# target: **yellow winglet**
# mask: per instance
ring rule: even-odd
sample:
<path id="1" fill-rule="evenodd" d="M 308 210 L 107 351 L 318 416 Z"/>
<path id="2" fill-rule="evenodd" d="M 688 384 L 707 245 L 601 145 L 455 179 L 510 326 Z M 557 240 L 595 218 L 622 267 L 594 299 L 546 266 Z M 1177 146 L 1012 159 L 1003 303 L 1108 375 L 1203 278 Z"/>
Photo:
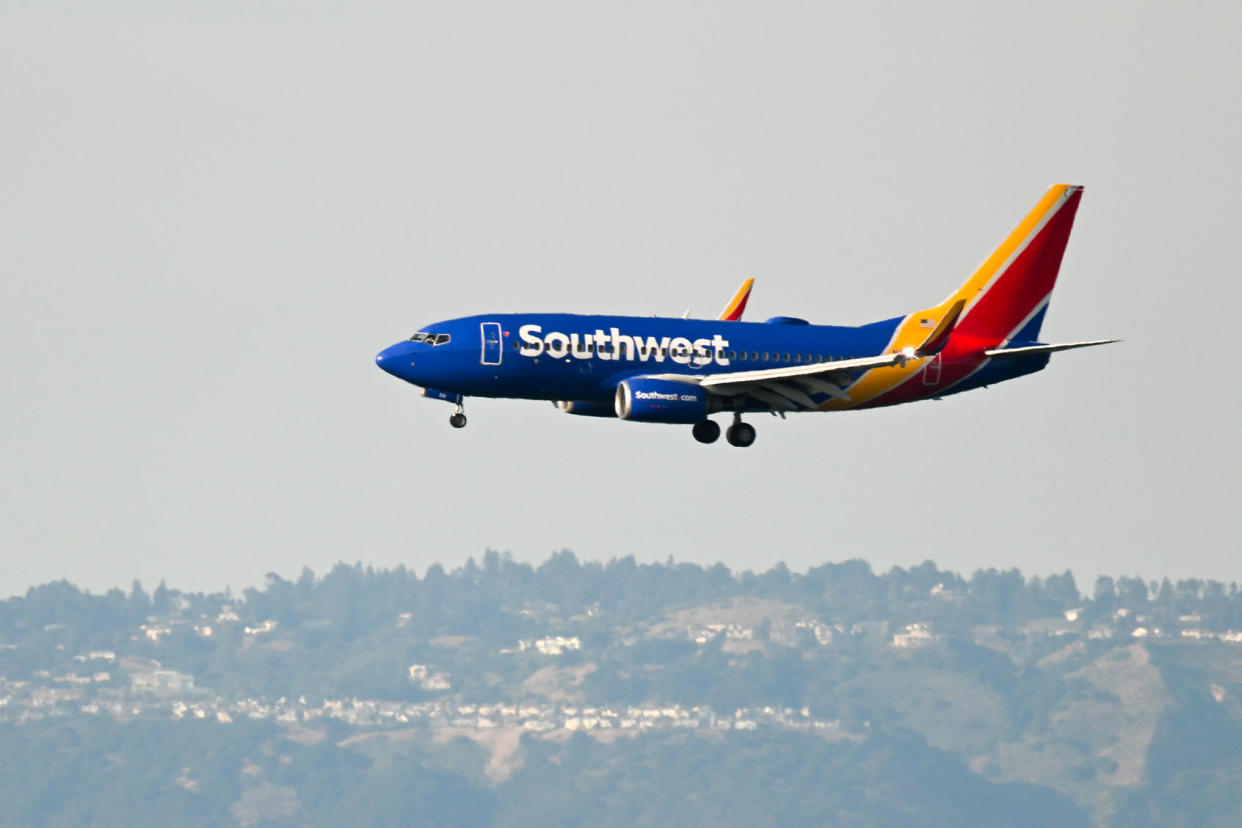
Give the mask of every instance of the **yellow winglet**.
<path id="1" fill-rule="evenodd" d="M 738 321 L 744 312 L 755 278 L 747 278 L 718 317 L 719 321 Z"/>
<path id="2" fill-rule="evenodd" d="M 933 356 L 942 350 L 954 328 L 965 304 L 965 299 L 958 299 L 940 321 L 936 328 L 916 350 L 916 355 L 920 357 Z"/>

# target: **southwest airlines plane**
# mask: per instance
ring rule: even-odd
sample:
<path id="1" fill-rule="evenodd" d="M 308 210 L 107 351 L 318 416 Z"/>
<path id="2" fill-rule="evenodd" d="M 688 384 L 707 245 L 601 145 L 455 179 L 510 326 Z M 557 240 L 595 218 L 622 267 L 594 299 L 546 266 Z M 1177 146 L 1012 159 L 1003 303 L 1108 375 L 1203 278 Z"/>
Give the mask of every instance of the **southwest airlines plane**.
<path id="1" fill-rule="evenodd" d="M 725 436 L 732 446 L 749 447 L 757 435 L 743 414 L 830 411 L 887 406 L 967 391 L 1037 372 L 1047 365 L 1052 352 L 1114 342 L 1105 339 L 1048 345 L 1037 340 L 1082 194 L 1081 186 L 1055 185 L 970 278 L 940 304 L 902 316 L 855 327 L 815 325 L 798 318 L 776 317 L 759 324 L 740 321 L 754 280 L 747 280 L 717 320 L 558 314 L 490 314 L 454 319 L 426 326 L 409 339 L 386 348 L 375 359 L 381 369 L 423 389 L 423 395 L 456 404 L 449 424 L 458 429 L 466 424 L 462 400 L 467 396 L 549 400 L 566 413 L 639 422 L 692 425 L 693 437 L 704 444 L 716 441 L 722 430 L 710 415 L 727 412 L 733 416 Z"/>

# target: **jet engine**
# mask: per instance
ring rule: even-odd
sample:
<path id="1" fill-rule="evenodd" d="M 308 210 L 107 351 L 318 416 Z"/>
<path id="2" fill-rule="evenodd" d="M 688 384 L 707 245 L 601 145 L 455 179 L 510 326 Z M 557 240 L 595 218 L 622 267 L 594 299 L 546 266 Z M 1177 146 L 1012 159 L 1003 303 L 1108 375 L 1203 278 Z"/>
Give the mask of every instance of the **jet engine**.
<path id="1" fill-rule="evenodd" d="M 638 377 L 622 381 L 617 388 L 615 403 L 615 413 L 621 419 L 640 422 L 667 423 L 696 423 L 705 419 L 709 413 L 719 410 L 717 400 L 697 385 L 674 381 Z"/>

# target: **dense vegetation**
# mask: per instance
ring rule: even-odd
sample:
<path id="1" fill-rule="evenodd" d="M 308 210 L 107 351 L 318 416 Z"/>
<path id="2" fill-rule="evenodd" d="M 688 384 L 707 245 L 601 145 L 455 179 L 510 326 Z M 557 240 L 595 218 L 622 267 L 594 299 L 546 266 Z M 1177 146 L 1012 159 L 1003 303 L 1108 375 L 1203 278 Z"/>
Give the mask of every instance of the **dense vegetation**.
<path id="1" fill-rule="evenodd" d="M 1042 579 L 989 569 L 964 578 L 927 563 L 878 575 L 858 559 L 793 573 L 781 564 L 761 574 L 684 563 L 582 562 L 562 551 L 535 568 L 492 552 L 454 571 L 379 570 L 341 564 L 321 578 L 306 570 L 293 582 L 270 573 L 264 586 L 238 595 L 182 593 L 162 585 L 94 595 L 61 581 L 0 603 L 0 825 L 192 824 L 783 824 L 1237 824 L 1242 811 L 1242 635 L 1242 595 L 1233 583 L 1101 578 L 1082 596 L 1070 572 Z M 303 714 L 336 698 L 439 705 L 447 716 L 385 724 Z M 195 688 L 154 705 L 135 677 L 156 667 L 192 676 Z M 552 724 L 531 729 L 485 719 L 472 705 L 529 705 Z M 624 718 L 664 706 L 699 711 L 669 726 L 624 730 Z M 201 716 L 228 703 L 252 703 L 253 718 Z M 579 724 L 587 707 L 622 725 L 609 731 Z M 574 642 L 554 651 L 532 645 L 540 640 Z M 429 672 L 444 676 L 442 685 L 416 680 Z M 107 653 L 106 669 L 88 659 Z"/>

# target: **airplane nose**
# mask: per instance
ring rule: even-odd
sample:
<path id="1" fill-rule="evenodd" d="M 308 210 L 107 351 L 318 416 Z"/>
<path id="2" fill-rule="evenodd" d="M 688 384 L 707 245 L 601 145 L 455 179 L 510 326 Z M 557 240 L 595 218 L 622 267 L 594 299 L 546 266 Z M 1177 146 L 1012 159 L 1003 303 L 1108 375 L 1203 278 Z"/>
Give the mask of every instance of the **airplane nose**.
<path id="1" fill-rule="evenodd" d="M 377 366 L 389 374 L 402 378 L 402 369 L 408 369 L 411 362 L 409 358 L 410 350 L 407 343 L 403 342 L 388 347 L 378 353 L 375 359 Z"/>

